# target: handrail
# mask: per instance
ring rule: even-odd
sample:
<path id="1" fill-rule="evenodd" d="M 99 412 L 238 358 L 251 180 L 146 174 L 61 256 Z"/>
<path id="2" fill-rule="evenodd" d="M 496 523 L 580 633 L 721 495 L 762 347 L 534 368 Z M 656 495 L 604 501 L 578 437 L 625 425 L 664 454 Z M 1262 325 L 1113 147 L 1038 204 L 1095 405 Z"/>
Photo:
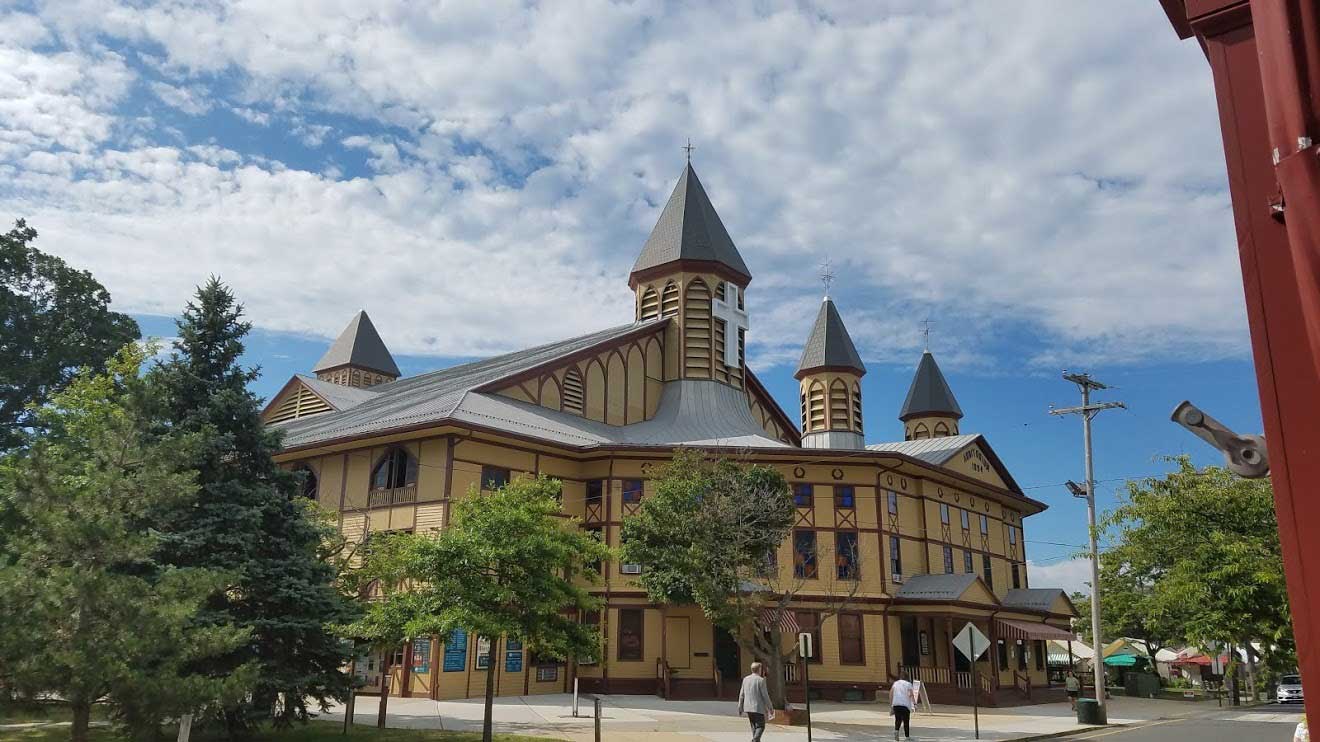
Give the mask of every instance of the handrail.
<path id="1" fill-rule="evenodd" d="M 1021 674 L 1015 669 L 1013 675 L 1015 688 L 1025 695 L 1026 699 L 1030 700 L 1031 696 L 1031 685 L 1029 675 Z"/>
<path id="2" fill-rule="evenodd" d="M 670 679 L 672 670 L 665 659 L 661 658 L 657 658 L 657 694 L 666 699 L 671 699 L 671 688 Z"/>
<path id="3" fill-rule="evenodd" d="M 715 690 L 715 695 L 717 699 L 723 697 L 722 690 L 722 673 L 721 673 L 717 663 L 712 663 L 714 684 Z"/>
<path id="4" fill-rule="evenodd" d="M 369 492 L 368 501 L 369 508 L 411 503 L 416 502 L 416 484 L 409 484 L 398 487 L 374 489 Z"/>

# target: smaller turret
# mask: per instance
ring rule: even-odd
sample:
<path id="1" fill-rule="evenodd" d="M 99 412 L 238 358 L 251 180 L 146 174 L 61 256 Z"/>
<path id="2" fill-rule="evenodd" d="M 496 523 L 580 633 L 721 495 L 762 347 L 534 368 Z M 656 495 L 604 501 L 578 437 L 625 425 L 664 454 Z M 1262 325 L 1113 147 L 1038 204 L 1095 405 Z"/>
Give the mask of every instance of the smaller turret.
<path id="1" fill-rule="evenodd" d="M 898 418 L 904 423 L 904 440 L 910 440 L 959 435 L 959 421 L 964 415 L 931 352 L 927 349 L 920 360 L 911 386 Z"/>
<path id="2" fill-rule="evenodd" d="M 359 388 L 396 380 L 400 376 L 400 372 L 391 355 L 365 311 L 359 311 L 312 370 L 319 380 Z"/>
<path id="3" fill-rule="evenodd" d="M 806 448 L 856 449 L 864 448 L 860 381 L 866 370 L 832 300 L 826 295 L 805 346 L 795 377 L 799 380 L 803 439 L 802 446 Z"/>

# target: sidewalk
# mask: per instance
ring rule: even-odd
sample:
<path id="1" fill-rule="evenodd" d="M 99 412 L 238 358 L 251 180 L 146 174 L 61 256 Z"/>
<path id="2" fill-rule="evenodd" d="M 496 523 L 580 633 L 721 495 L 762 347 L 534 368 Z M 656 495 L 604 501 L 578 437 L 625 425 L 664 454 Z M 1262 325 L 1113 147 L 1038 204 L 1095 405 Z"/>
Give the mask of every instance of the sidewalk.
<path id="1" fill-rule="evenodd" d="M 602 696 L 602 740 L 713 742 L 737 742 L 750 736 L 746 720 L 735 715 L 735 703 L 720 701 L 666 701 L 653 696 Z M 594 739 L 590 700 L 583 700 L 580 719 L 571 716 L 571 696 L 564 694 L 495 699 L 495 732 L 532 735 L 586 742 Z M 980 710 L 981 740 L 1019 740 L 1083 729 L 1065 703 Z M 849 704 L 813 702 L 813 738 L 819 740 L 893 740 L 892 720 L 886 708 L 875 704 Z M 479 699 L 449 701 L 391 698 L 388 705 L 390 727 L 479 731 L 484 707 Z M 958 706 L 934 706 L 931 712 L 921 712 L 913 716 L 913 739 L 923 742 L 960 742 L 974 739 L 972 709 Z M 1110 699 L 1109 716 L 1110 724 L 1125 724 L 1198 715 L 1216 710 L 1212 704 L 1118 697 Z M 770 725 L 763 739 L 767 742 L 805 741 L 806 728 Z M 378 699 L 368 696 L 357 699 L 355 724 L 374 725 Z M 341 708 L 321 718 L 343 721 Z"/>

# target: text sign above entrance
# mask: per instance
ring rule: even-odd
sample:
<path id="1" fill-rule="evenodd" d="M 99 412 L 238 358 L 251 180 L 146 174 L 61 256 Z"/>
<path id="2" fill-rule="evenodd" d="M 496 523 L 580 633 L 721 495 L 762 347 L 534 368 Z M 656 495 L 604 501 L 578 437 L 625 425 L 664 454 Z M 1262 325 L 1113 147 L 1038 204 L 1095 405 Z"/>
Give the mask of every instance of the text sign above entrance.
<path id="1" fill-rule="evenodd" d="M 952 641 L 954 647 L 970 661 L 975 662 L 986 652 L 990 645 L 988 638 L 972 623 L 968 622 Z"/>

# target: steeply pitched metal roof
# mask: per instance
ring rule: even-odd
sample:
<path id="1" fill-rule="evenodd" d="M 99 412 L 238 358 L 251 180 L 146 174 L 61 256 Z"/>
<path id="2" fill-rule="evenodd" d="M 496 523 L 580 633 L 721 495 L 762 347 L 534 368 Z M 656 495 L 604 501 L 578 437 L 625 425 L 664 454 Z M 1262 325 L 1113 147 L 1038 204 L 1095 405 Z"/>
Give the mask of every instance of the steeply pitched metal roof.
<path id="1" fill-rule="evenodd" d="M 899 416 L 900 420 L 905 421 L 912 417 L 929 414 L 943 414 L 961 418 L 963 414 L 948 384 L 929 350 L 923 353 Z"/>
<path id="2" fill-rule="evenodd" d="M 278 425 L 287 432 L 283 443 L 286 448 L 303 446 L 340 438 L 381 432 L 449 418 L 469 391 L 534 368 L 576 352 L 611 342 L 648 327 L 658 329 L 670 321 L 665 318 L 625 325 L 504 355 L 481 360 L 376 386 L 377 395 L 348 410 L 297 419 Z"/>
<path id="3" fill-rule="evenodd" d="M 312 370 L 317 372 L 346 365 L 367 369 L 396 377 L 401 375 L 395 362 L 365 311 L 359 311 Z"/>
<path id="4" fill-rule="evenodd" d="M 837 310 L 833 301 L 827 296 L 823 301 L 814 325 L 803 350 L 797 372 L 799 377 L 809 370 L 824 367 L 833 367 L 854 369 L 864 374 L 865 367 Z"/>
<path id="5" fill-rule="evenodd" d="M 634 273 L 678 260 L 717 261 L 750 280 L 751 274 L 710 201 L 690 163 L 686 167 L 632 269 Z"/>
<path id="6" fill-rule="evenodd" d="M 960 573 L 956 574 L 933 574 L 909 576 L 895 594 L 896 598 L 915 600 L 946 601 L 958 600 L 979 578 L 975 573 Z"/>

